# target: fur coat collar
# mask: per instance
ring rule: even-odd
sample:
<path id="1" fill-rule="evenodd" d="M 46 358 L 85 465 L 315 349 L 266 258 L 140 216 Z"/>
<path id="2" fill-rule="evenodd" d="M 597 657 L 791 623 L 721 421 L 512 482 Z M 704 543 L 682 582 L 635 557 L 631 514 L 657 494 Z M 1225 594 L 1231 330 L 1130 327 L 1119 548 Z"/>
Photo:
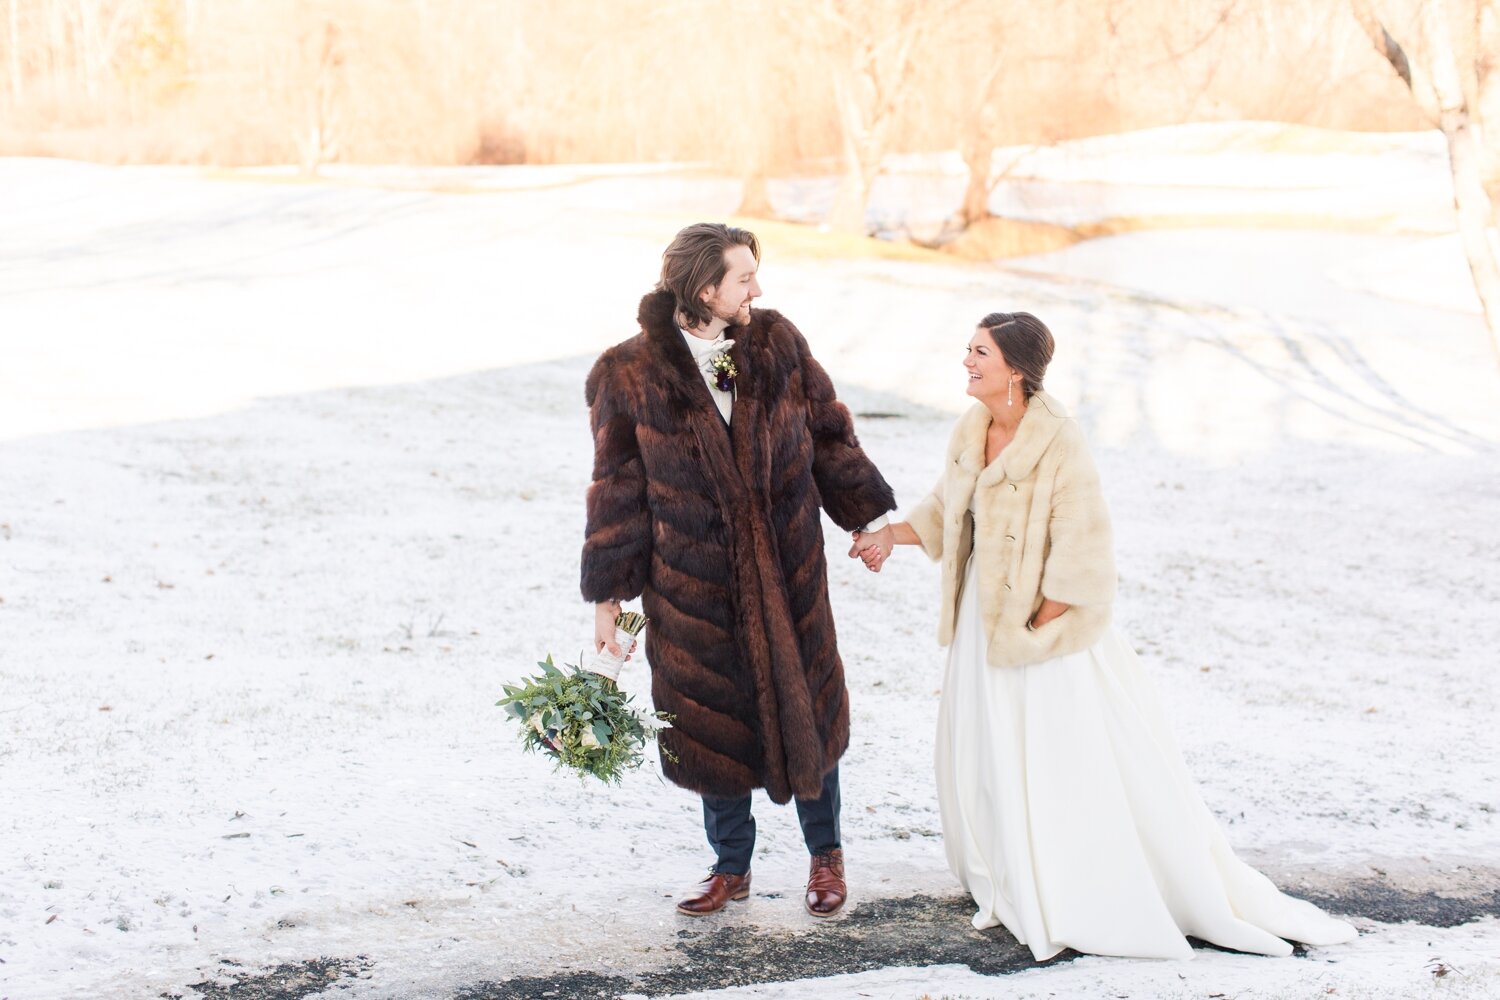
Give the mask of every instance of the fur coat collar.
<path id="1" fill-rule="evenodd" d="M 1031 398 L 1013 439 L 994 461 L 987 466 L 984 460 L 987 433 L 992 423 L 991 413 L 983 403 L 977 403 L 961 417 L 950 444 L 950 453 L 964 471 L 977 477 L 980 485 L 986 486 L 1007 480 L 1022 480 L 1030 475 L 1067 420 L 1068 414 L 1062 404 L 1043 391 L 1038 391 Z"/>
<path id="2" fill-rule="evenodd" d="M 674 394 L 683 402 L 711 414 L 716 411 L 716 405 L 676 322 L 674 296 L 666 290 L 656 290 L 644 296 L 639 304 L 638 319 L 649 350 L 656 359 Z M 739 373 L 735 383 L 735 405 L 738 410 L 742 401 L 762 401 L 774 398 L 786 385 L 792 366 L 785 352 L 773 349 L 768 332 L 772 327 L 786 322 L 778 311 L 767 309 L 755 309 L 748 327 L 730 326 L 725 334 L 736 342 L 728 353 Z"/>

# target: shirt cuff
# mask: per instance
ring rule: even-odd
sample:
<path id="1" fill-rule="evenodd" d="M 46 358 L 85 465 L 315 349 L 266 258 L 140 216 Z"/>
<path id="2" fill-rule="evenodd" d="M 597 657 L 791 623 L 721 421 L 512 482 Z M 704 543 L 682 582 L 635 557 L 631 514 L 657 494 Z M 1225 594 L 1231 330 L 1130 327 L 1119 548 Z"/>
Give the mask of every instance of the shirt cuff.
<path id="1" fill-rule="evenodd" d="M 873 533 L 881 530 L 889 525 L 889 519 L 888 515 L 883 514 L 876 519 L 868 524 L 860 530 L 864 533 Z"/>

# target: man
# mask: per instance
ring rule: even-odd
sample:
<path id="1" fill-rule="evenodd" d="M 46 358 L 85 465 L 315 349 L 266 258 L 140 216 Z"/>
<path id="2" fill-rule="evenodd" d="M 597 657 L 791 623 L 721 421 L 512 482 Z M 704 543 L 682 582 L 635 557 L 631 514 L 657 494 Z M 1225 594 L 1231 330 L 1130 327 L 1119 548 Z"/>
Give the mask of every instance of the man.
<path id="1" fill-rule="evenodd" d="M 750 791 L 762 787 L 776 804 L 794 798 L 811 861 L 805 907 L 817 917 L 837 913 L 847 896 L 839 828 L 838 762 L 848 743 L 848 702 L 829 603 L 819 507 L 843 529 L 863 532 L 857 546 L 891 548 L 885 514 L 896 506 L 891 489 L 857 444 L 849 414 L 795 326 L 775 311 L 757 310 L 759 243 L 749 231 L 703 222 L 681 230 L 663 255 L 662 280 L 639 304 L 640 334 L 602 353 L 585 387 L 596 449 L 582 562 L 582 596 L 596 605 L 596 647 L 618 654 L 613 623 L 623 601 L 642 597 L 654 705 L 674 717 L 660 741 L 665 776 L 702 797 L 706 835 L 717 857 L 708 877 L 677 908 L 701 916 L 748 895 L 755 834 Z"/>

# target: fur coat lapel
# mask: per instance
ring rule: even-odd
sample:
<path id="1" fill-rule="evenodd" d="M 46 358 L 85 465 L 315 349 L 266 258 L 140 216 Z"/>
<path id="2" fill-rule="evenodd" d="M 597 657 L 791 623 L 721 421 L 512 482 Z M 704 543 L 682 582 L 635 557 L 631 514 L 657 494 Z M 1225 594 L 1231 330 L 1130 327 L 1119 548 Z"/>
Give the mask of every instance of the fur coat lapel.
<path id="1" fill-rule="evenodd" d="M 769 486 L 769 460 L 762 446 L 765 400 L 774 400 L 788 381 L 787 365 L 771 345 L 763 330 L 780 319 L 780 313 L 757 309 L 749 327 L 729 327 L 725 333 L 736 342 L 729 354 L 736 367 L 735 399 L 727 429 L 702 373 L 696 366 L 676 322 L 674 297 L 669 292 L 655 291 L 642 298 L 638 315 L 649 349 L 683 413 L 690 413 L 694 433 L 702 448 L 702 473 L 716 483 L 724 507 L 748 490 Z"/>
<path id="2" fill-rule="evenodd" d="M 711 413 L 717 409 L 702 374 L 696 365 L 675 319 L 673 297 L 669 292 L 657 291 L 642 297 L 637 318 L 646 337 L 649 351 L 655 356 L 657 370 L 663 374 L 673 393 L 683 405 Z M 738 342 L 730 355 L 734 357 L 739 347 Z"/>
<path id="3" fill-rule="evenodd" d="M 656 291 L 642 297 L 638 318 L 650 352 L 655 360 L 654 368 L 662 374 L 670 395 L 681 412 L 689 415 L 693 432 L 701 447 L 702 473 L 715 485 L 722 506 L 727 507 L 733 499 L 743 493 L 744 484 L 731 440 L 736 424 L 745 425 L 748 416 L 741 405 L 745 395 L 745 348 L 739 337 L 729 354 L 742 374 L 737 380 L 736 399 L 727 428 L 701 372 L 696 365 L 676 322 L 674 297 L 668 291 Z"/>
<path id="4" fill-rule="evenodd" d="M 1031 474 L 1067 419 L 1066 409 L 1047 393 L 1039 391 L 1033 395 L 1011 441 L 992 462 L 986 465 L 984 459 L 987 434 L 993 420 L 985 404 L 977 403 L 961 417 L 954 436 L 951 455 L 955 463 L 976 479 L 978 487 L 988 487 L 1010 480 L 1023 480 Z"/>
<path id="5" fill-rule="evenodd" d="M 676 321 L 674 299 L 668 291 L 653 291 L 642 298 L 637 317 L 649 345 L 683 403 L 711 411 L 716 408 L 702 374 L 695 365 Z M 785 387 L 790 371 L 787 359 L 779 357 L 765 334 L 766 328 L 781 320 L 780 313 L 760 308 L 754 314 L 749 327 L 729 327 L 725 334 L 736 342 L 729 353 L 739 374 L 736 380 L 736 407 L 744 399 L 774 399 L 779 387 Z"/>

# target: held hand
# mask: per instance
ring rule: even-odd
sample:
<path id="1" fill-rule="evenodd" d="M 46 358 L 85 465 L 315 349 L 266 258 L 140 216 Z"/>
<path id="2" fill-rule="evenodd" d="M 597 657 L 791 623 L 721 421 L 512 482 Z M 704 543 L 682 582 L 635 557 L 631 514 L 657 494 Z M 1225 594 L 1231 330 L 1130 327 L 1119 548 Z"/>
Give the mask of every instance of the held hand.
<path id="1" fill-rule="evenodd" d="M 854 543 L 850 553 L 851 557 L 858 556 L 869 570 L 878 573 L 886 560 L 892 553 L 894 546 L 894 531 L 889 525 L 875 532 L 854 532 Z"/>
<path id="2" fill-rule="evenodd" d="M 878 572 L 878 566 L 883 560 L 880 556 L 878 547 L 867 540 L 866 532 L 854 531 L 853 536 L 853 542 L 849 554 L 850 558 L 858 558 L 862 560 L 865 566 L 873 572 Z"/>

